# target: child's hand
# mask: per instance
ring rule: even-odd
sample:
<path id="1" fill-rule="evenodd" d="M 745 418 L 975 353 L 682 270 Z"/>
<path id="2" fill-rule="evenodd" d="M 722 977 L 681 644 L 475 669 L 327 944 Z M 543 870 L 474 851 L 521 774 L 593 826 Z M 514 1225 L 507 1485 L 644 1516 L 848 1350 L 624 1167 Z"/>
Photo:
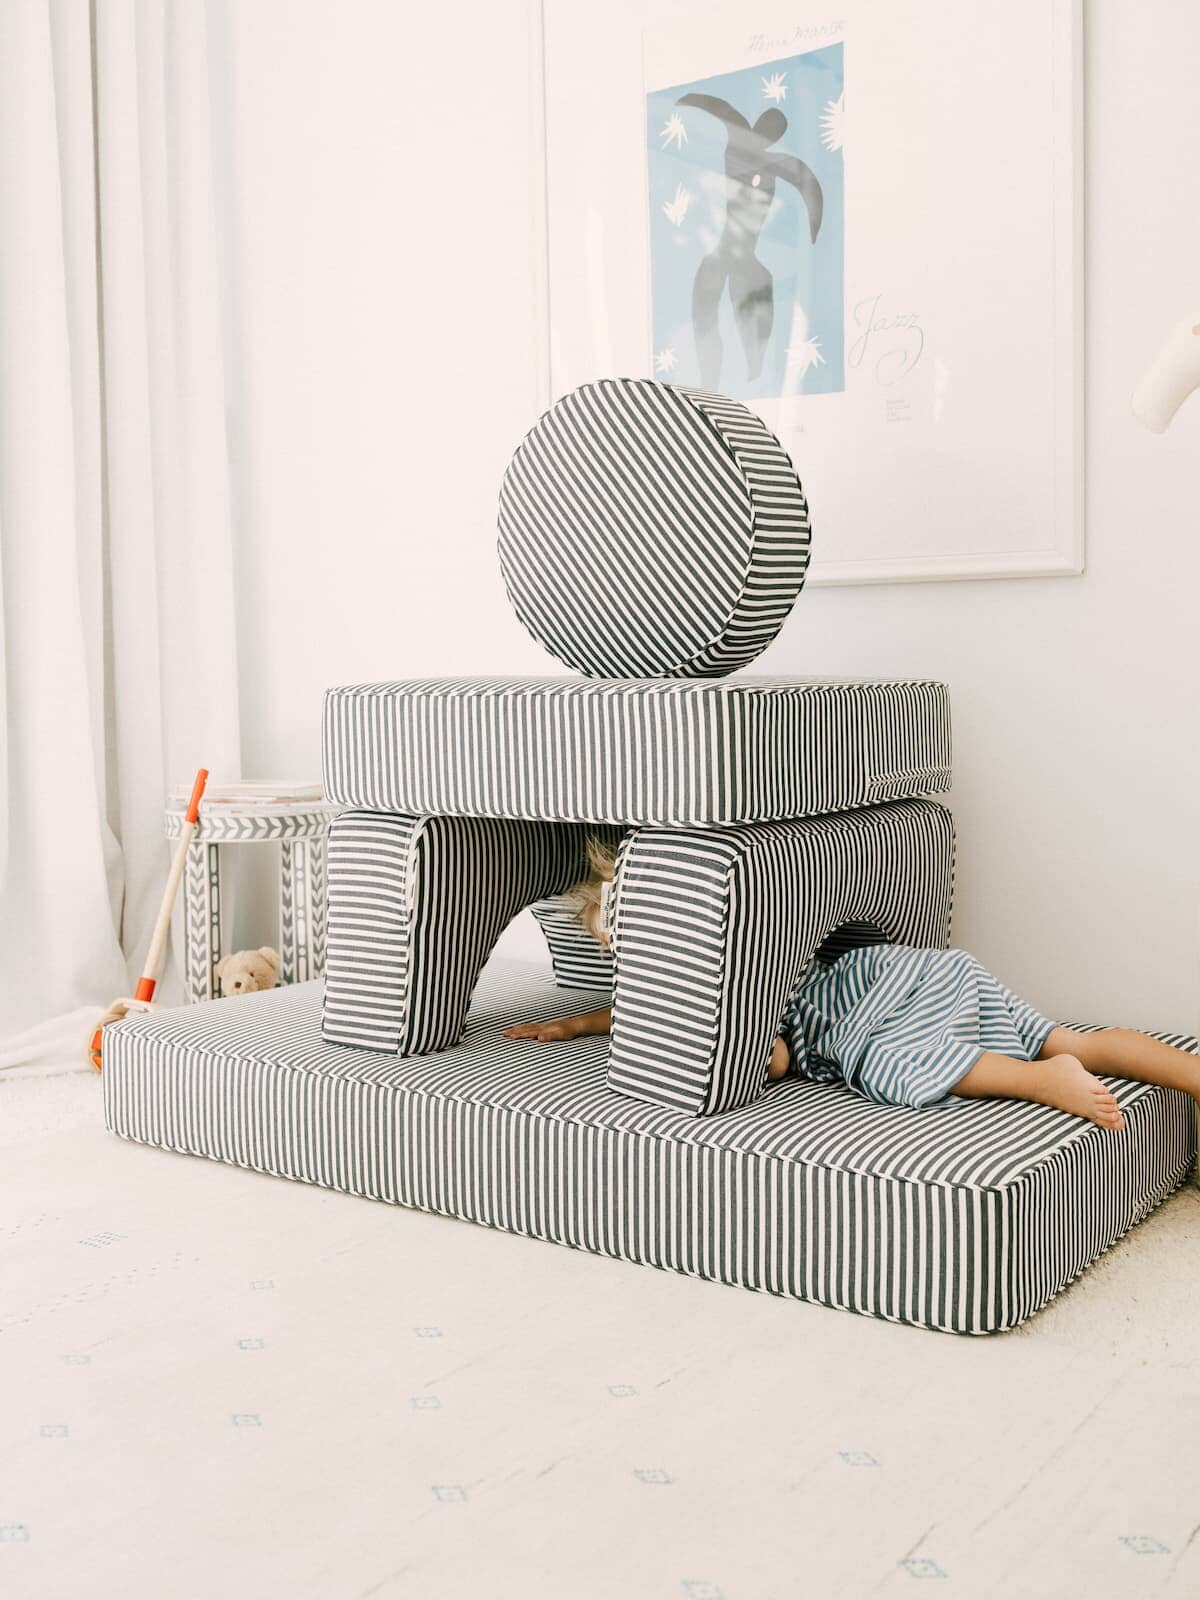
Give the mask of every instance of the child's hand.
<path id="1" fill-rule="evenodd" d="M 571 1017 L 549 1020 L 542 1022 L 515 1025 L 505 1031 L 504 1036 L 513 1040 L 531 1039 L 543 1042 L 569 1040 L 590 1035 L 605 1034 L 611 1030 L 612 1014 L 610 1007 L 598 1010 Z"/>
<path id="2" fill-rule="evenodd" d="M 505 1030 L 504 1037 L 516 1040 L 525 1039 L 533 1039 L 542 1042 L 569 1040 L 577 1036 L 576 1019 L 568 1018 L 535 1023 L 520 1024 Z"/>

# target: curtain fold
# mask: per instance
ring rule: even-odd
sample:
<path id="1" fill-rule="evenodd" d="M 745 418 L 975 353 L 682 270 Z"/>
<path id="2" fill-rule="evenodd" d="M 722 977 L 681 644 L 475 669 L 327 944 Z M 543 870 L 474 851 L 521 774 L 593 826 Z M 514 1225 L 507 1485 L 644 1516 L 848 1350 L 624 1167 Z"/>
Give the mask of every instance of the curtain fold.
<path id="1" fill-rule="evenodd" d="M 174 0 L 5 0 L 0 7 L 0 612 L 3 620 L 2 745 L 3 820 L 0 829 L 0 1035 L 128 990 L 148 940 L 167 865 L 161 816 L 166 788 L 204 765 L 226 777 L 239 771 L 234 598 L 216 225 L 212 179 L 205 7 Z"/>

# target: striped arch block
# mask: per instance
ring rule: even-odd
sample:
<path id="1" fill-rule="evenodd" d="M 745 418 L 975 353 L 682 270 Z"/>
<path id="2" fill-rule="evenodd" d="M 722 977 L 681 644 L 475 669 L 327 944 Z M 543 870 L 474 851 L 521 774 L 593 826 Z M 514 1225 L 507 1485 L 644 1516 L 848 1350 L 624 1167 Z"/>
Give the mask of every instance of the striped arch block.
<path id="1" fill-rule="evenodd" d="M 893 943 L 944 948 L 949 939 L 955 836 L 950 812 L 931 800 L 910 801 L 798 821 L 709 830 L 639 829 L 627 836 L 618 855 L 614 937 L 617 961 L 608 1086 L 623 1095 L 704 1116 L 752 1104 L 764 1089 L 769 1053 L 787 1002 L 820 946 L 845 923 L 879 931 Z"/>
<path id="2" fill-rule="evenodd" d="M 595 830 L 564 824 L 499 819 L 428 817 L 348 810 L 335 820 L 329 838 L 328 950 L 322 1032 L 326 1042 L 403 1055 L 437 1052 L 458 1042 L 477 978 L 501 931 L 530 902 L 561 893 L 587 875 L 586 839 Z"/>

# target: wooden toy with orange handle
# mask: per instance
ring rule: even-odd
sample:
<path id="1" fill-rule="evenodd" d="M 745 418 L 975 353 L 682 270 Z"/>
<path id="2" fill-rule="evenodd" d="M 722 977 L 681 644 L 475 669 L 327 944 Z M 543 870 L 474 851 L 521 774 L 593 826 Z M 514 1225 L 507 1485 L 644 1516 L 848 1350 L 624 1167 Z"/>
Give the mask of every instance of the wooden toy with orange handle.
<path id="1" fill-rule="evenodd" d="M 168 936 L 172 911 L 185 864 L 188 848 L 198 823 L 199 809 L 209 772 L 202 768 L 197 773 L 171 866 L 143 970 L 133 997 L 115 1000 L 96 1028 L 90 1041 L 90 1059 L 94 1068 L 100 1072 L 102 1065 L 102 1035 L 105 1027 L 133 1010 L 147 1011 L 153 1008 L 157 977 Z"/>

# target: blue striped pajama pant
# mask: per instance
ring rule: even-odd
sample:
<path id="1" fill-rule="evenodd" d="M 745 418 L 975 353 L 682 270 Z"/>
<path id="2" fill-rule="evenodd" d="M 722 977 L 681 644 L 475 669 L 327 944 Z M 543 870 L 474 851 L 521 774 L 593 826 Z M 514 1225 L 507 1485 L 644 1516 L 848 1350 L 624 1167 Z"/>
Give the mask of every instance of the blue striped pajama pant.
<path id="1" fill-rule="evenodd" d="M 794 1070 L 816 1082 L 842 1082 L 878 1103 L 924 1108 L 941 1101 L 987 1050 L 1026 1060 L 1034 1060 L 1054 1025 L 1007 989 L 965 951 L 877 945 L 849 951 L 831 963 L 816 962 L 802 980 L 787 1009 L 782 1029 Z"/>

